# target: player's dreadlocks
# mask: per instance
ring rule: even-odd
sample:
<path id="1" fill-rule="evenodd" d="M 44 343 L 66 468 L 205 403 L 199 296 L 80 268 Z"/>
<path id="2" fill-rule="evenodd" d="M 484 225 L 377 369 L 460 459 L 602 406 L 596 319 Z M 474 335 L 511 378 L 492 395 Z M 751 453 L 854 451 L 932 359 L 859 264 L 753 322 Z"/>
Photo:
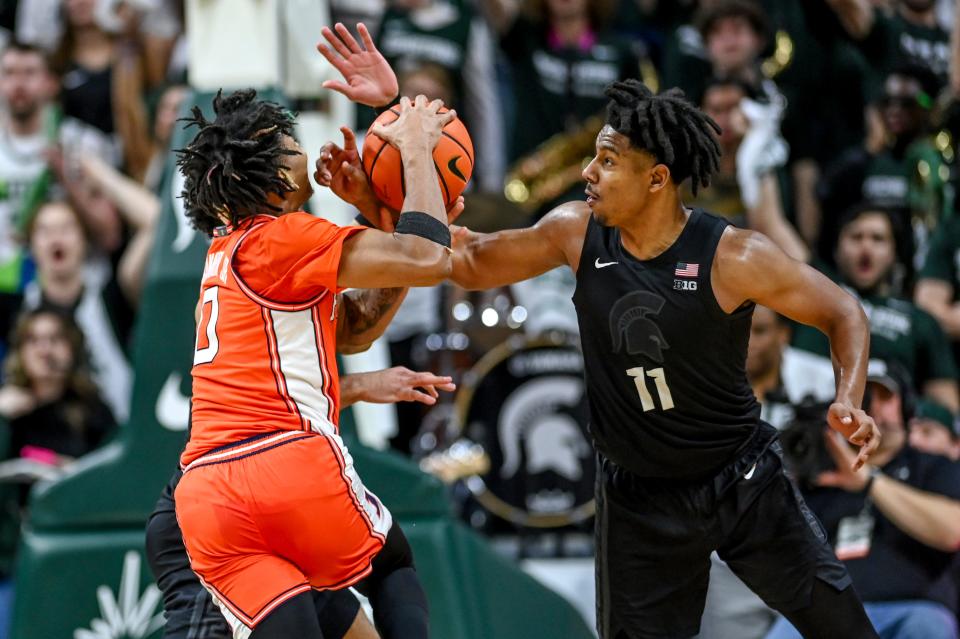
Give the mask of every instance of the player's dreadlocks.
<path id="1" fill-rule="evenodd" d="M 716 136 L 722 131 L 714 121 L 687 101 L 682 91 L 675 88 L 656 95 L 639 80 L 630 79 L 610 84 L 604 92 L 612 101 L 608 104 L 606 122 L 618 132 L 629 137 L 633 145 L 650 153 L 660 162 L 669 168 L 675 184 L 679 184 L 688 177 L 692 177 L 692 191 L 695 196 L 700 186 L 708 187 L 712 173 L 717 170 L 721 151 Z"/>
<path id="2" fill-rule="evenodd" d="M 185 178 L 184 198 L 187 215 L 194 227 L 209 234 L 223 223 L 218 214 L 225 212 L 232 223 L 267 210 L 277 211 L 281 210 L 268 202 L 268 194 L 282 195 L 297 189 L 284 172 L 283 156 L 297 153 L 283 147 L 282 136 L 293 134 L 293 116 L 279 104 L 256 99 L 256 90 L 248 89 L 235 92 L 224 98 L 220 90 L 212 102 L 216 118 L 211 122 L 206 120 L 199 107 L 192 107 L 192 117 L 184 118 L 187 127 L 197 126 L 199 130 L 187 148 L 176 150 L 179 166 Z"/>

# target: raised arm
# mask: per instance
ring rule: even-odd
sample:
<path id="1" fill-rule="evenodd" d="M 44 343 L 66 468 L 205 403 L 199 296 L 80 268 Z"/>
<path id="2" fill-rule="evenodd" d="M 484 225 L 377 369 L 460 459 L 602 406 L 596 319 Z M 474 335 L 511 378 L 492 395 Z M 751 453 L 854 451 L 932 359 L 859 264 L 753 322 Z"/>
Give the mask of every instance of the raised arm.
<path id="1" fill-rule="evenodd" d="M 372 229 L 357 233 L 344 242 L 338 277 L 338 285 L 345 288 L 381 288 L 403 286 L 429 286 L 442 282 L 450 273 L 449 250 L 434 236 L 447 230 L 447 218 L 432 155 L 444 125 L 455 117 L 455 112 L 437 113 L 442 103 L 438 100 L 428 104 L 424 96 L 418 96 L 414 105 L 408 98 L 401 99 L 401 116 L 388 126 L 376 125 L 372 132 L 400 149 L 406 194 L 397 231 L 391 234 Z M 427 217 L 404 228 L 404 218 L 407 214 L 412 221 L 424 213 Z"/>
<path id="2" fill-rule="evenodd" d="M 465 289 L 485 289 L 509 284 L 528 279 L 560 266 L 569 265 L 575 272 L 578 267 L 590 212 L 585 202 L 571 202 L 556 207 L 532 227 L 522 229 L 506 230 L 488 234 L 476 233 L 462 227 L 454 227 L 454 245 L 452 281 Z"/>
<path id="3" fill-rule="evenodd" d="M 916 305 L 925 310 L 936 318 L 945 332 L 953 339 L 960 339 L 960 304 L 953 302 L 954 292 L 954 287 L 949 281 L 931 278 L 923 278 L 917 283 L 914 296 Z"/>
<path id="4" fill-rule="evenodd" d="M 115 205 L 134 234 L 124 251 L 118 266 L 117 278 L 122 290 L 129 302 L 135 305 L 139 303 L 148 262 L 154 242 L 154 234 L 161 207 L 160 199 L 150 191 L 130 178 L 122 174 L 95 155 L 86 155 L 79 161 L 84 177 L 98 186 Z"/>
<path id="5" fill-rule="evenodd" d="M 769 239 L 761 234 L 728 227 L 721 239 L 712 271 L 714 292 L 721 307 L 729 313 L 748 301 L 756 302 L 796 321 L 818 328 L 829 338 L 837 379 L 836 401 L 831 405 L 828 414 L 829 425 L 861 449 L 855 463 L 859 469 L 879 443 L 879 431 L 871 418 L 860 408 L 864 391 L 869 351 L 869 324 L 859 303 L 818 271 L 789 257 Z"/>
<path id="6" fill-rule="evenodd" d="M 323 87 L 343 94 L 352 101 L 372 107 L 380 107 L 388 104 L 398 95 L 398 84 L 396 75 L 382 55 L 377 49 L 369 32 L 363 22 L 356 25 L 363 44 L 359 44 L 342 22 L 334 26 L 336 33 L 327 27 L 322 28 L 322 34 L 327 43 L 318 43 L 317 49 L 326 60 L 342 74 L 344 81 L 330 80 L 323 82 Z"/>

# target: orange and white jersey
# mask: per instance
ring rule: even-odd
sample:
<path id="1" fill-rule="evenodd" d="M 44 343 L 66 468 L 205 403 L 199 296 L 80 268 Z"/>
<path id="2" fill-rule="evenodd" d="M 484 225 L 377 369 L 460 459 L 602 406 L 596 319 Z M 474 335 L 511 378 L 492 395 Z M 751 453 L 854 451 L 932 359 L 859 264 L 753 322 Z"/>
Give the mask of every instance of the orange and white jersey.
<path id="1" fill-rule="evenodd" d="M 339 388 L 335 345 L 337 274 L 344 240 L 364 227 L 341 227 L 300 212 L 281 216 L 259 215 L 216 234 L 208 251 L 200 291 L 200 311 L 193 367 L 192 430 L 180 463 L 185 466 L 212 449 L 277 430 L 299 430 L 329 435 L 338 432 Z"/>

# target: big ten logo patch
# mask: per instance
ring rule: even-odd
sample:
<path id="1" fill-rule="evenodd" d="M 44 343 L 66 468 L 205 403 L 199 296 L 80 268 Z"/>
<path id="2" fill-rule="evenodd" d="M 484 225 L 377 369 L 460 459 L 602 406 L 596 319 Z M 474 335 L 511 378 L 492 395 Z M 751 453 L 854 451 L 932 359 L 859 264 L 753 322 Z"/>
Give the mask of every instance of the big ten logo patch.
<path id="1" fill-rule="evenodd" d="M 694 280 L 685 280 L 675 279 L 673 285 L 673 290 L 684 291 L 694 291 L 698 290 L 698 282 Z"/>

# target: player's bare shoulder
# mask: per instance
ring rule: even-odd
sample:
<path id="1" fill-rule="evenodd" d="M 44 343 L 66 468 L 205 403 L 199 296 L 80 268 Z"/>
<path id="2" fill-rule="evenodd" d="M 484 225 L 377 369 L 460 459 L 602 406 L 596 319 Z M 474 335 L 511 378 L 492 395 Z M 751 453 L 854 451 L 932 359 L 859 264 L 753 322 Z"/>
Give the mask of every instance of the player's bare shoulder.
<path id="1" fill-rule="evenodd" d="M 748 299 L 753 299 L 761 288 L 775 280 L 784 260 L 791 261 L 769 238 L 758 232 L 729 226 L 724 230 L 717 248 L 711 272 L 711 279 L 715 295 L 720 306 L 729 313 Z"/>
<path id="2" fill-rule="evenodd" d="M 733 270 L 756 268 L 758 262 L 768 258 L 771 251 L 779 251 L 775 244 L 766 236 L 758 232 L 747 229 L 743 229 L 732 226 L 728 226 L 723 232 L 717 248 L 715 260 L 718 267 Z"/>
<path id="3" fill-rule="evenodd" d="M 559 205 L 546 214 L 534 227 L 547 235 L 552 242 L 563 251 L 571 268 L 575 271 L 578 267 L 588 224 L 592 214 L 585 201 L 571 201 Z"/>

